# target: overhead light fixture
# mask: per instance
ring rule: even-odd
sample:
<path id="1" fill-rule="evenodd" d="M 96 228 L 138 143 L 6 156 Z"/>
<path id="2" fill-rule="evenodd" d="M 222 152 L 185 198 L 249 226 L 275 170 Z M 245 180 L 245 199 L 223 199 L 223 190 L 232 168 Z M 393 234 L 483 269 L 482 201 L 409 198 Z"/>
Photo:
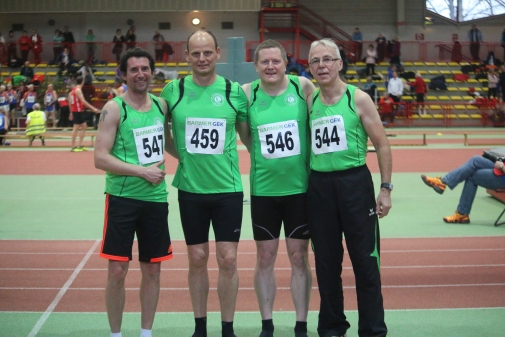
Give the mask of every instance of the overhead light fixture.
<path id="1" fill-rule="evenodd" d="M 192 20 L 192 24 L 196 26 L 200 24 L 200 22 L 201 22 L 199 18 L 193 18 Z"/>

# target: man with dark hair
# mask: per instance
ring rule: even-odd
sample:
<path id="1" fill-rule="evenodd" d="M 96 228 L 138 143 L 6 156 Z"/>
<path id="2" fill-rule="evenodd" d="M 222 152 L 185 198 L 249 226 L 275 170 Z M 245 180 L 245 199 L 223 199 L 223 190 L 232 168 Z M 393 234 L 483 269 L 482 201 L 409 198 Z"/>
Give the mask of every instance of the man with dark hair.
<path id="1" fill-rule="evenodd" d="M 309 159 L 308 116 L 306 99 L 315 89 L 313 83 L 305 77 L 285 74 L 287 63 L 286 51 L 279 42 L 272 40 L 265 40 L 256 49 L 254 55 L 254 64 L 260 79 L 242 86 L 249 100 L 249 120 L 251 136 L 251 168 L 250 172 L 251 212 L 254 237 L 257 249 L 257 260 L 254 277 L 254 283 L 262 320 L 262 330 L 259 337 L 274 337 L 274 326 L 272 312 L 277 288 L 275 280 L 274 266 L 278 252 L 280 232 L 283 225 L 287 253 L 291 266 L 291 279 L 290 288 L 296 312 L 294 331 L 296 337 L 307 337 L 307 319 L 312 279 L 308 256 L 308 249 L 310 234 L 308 228 L 306 197 L 307 182 L 309 170 L 308 163 Z"/>
<path id="2" fill-rule="evenodd" d="M 64 38 L 64 44 L 63 42 L 64 47 L 68 49 L 70 56 L 72 57 L 73 53 L 72 55 L 73 50 L 72 49 L 73 45 L 75 42 L 73 34 L 70 30 L 69 32 L 69 28 L 68 26 L 64 26 L 64 31 L 63 29 L 62 35 Z"/>
<path id="3" fill-rule="evenodd" d="M 121 337 L 122 316 L 125 302 L 125 280 L 132 257 L 132 246 L 135 233 L 137 237 L 141 276 L 140 291 L 141 313 L 141 328 L 140 337 L 151 337 L 153 324 L 160 291 L 160 282 L 161 262 L 172 258 L 172 250 L 167 219 L 168 215 L 167 190 L 164 167 L 164 135 L 163 126 L 167 107 L 164 101 L 147 92 L 155 69 L 150 65 L 152 58 L 146 51 L 135 48 L 127 51 L 121 59 L 123 79 L 128 83 L 129 90 L 107 102 L 102 111 L 97 136 L 96 146 L 94 154 L 96 168 L 106 171 L 106 209 L 103 240 L 99 256 L 108 259 L 108 276 L 105 296 L 108 318 L 112 337 Z"/>
<path id="4" fill-rule="evenodd" d="M 240 133 L 241 139 L 248 138 L 249 127 L 247 121 L 247 98 L 240 85 L 217 75 L 215 71 L 216 63 L 220 56 L 220 50 L 212 33 L 201 29 L 190 35 L 187 43 L 186 58 L 193 70 L 193 74 L 170 82 L 163 90 L 160 97 L 167 101 L 169 108 L 165 126 L 167 143 L 165 147 L 168 153 L 180 160 L 172 185 L 179 189 L 178 195 L 181 219 L 187 247 L 189 263 L 189 273 L 188 280 L 195 320 L 195 331 L 192 337 L 207 337 L 206 319 L 209 288 L 209 278 L 207 266 L 209 255 L 209 231 L 211 221 L 214 230 L 216 243 L 216 254 L 219 271 L 217 289 L 221 307 L 222 337 L 234 337 L 233 323 L 238 286 L 237 251 L 241 228 L 243 204 L 243 191 L 238 162 L 236 132 Z M 172 122 L 173 141 L 168 126 L 169 118 Z"/>
<path id="5" fill-rule="evenodd" d="M 83 84 L 83 77 L 79 76 L 76 79 L 76 85 L 69 94 L 70 112 L 69 119 L 73 124 L 73 129 L 71 139 L 71 152 L 81 152 L 87 150 L 82 144 L 85 133 L 87 126 L 84 115 L 84 108 L 86 107 L 90 109 L 95 113 L 99 113 L 99 110 L 86 101 L 83 94 L 82 90 Z M 75 147 L 75 144 L 77 133 L 80 127 L 79 147 Z"/>

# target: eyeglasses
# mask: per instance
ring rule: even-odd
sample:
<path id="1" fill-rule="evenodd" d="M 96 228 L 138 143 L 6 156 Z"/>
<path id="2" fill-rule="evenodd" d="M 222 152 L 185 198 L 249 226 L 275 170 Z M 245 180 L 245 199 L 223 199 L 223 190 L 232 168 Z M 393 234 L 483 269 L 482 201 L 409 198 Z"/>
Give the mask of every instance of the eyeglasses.
<path id="1" fill-rule="evenodd" d="M 309 61 L 309 65 L 313 67 L 318 66 L 320 65 L 321 61 L 326 66 L 330 66 L 336 61 L 340 59 L 338 58 L 332 58 L 326 57 L 322 59 L 316 58 L 315 58 Z"/>

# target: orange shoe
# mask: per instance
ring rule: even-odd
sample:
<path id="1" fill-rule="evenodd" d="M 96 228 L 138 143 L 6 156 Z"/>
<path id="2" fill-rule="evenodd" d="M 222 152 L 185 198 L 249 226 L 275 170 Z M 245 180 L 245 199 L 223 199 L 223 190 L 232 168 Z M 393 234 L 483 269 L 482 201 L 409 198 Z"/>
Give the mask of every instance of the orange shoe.
<path id="1" fill-rule="evenodd" d="M 428 177 L 424 176 L 426 175 L 421 175 L 421 177 L 424 183 L 428 186 L 432 187 L 437 193 L 442 194 L 445 190 L 447 185 L 442 182 L 440 177 L 434 177 L 436 178 Z"/>
<path id="2" fill-rule="evenodd" d="M 469 215 L 461 214 L 457 211 L 456 212 L 454 215 L 445 217 L 443 218 L 444 222 L 449 223 L 457 223 L 466 224 L 470 223 Z"/>

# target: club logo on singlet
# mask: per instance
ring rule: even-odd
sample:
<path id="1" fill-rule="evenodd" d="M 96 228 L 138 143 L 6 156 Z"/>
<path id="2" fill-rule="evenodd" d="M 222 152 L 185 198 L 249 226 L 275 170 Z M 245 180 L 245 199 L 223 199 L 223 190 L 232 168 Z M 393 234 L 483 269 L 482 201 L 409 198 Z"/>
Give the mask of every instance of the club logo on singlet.
<path id="1" fill-rule="evenodd" d="M 286 105 L 293 106 L 297 104 L 298 102 L 298 101 L 297 97 L 293 94 L 289 93 L 284 97 L 284 101 Z"/>
<path id="2" fill-rule="evenodd" d="M 223 95 L 219 93 L 216 93 L 211 96 L 211 100 L 212 104 L 216 106 L 220 106 L 224 103 L 225 99 Z"/>

